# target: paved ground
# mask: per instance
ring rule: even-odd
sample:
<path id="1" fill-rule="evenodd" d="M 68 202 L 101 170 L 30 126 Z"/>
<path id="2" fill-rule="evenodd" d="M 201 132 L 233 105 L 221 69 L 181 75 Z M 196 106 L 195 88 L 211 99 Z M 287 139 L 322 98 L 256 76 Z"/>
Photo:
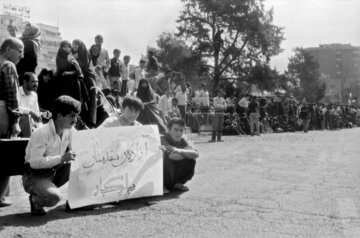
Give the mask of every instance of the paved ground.
<path id="1" fill-rule="evenodd" d="M 51 209 L 46 217 L 33 217 L 29 215 L 29 206 L 26 195 L 23 191 L 18 176 L 12 179 L 12 199 L 16 204 L 8 208 L 0 208 L 0 237 L 207 237 L 360 237 L 360 222 L 359 218 L 360 204 L 360 128 L 337 131 L 317 131 L 308 133 L 270 134 L 259 137 L 226 137 L 224 143 L 196 143 L 202 157 L 198 159 L 196 175 L 189 184 L 191 191 L 184 193 L 122 202 L 119 206 L 105 206 L 99 209 L 69 213 L 64 212 L 64 200 L 58 206 Z"/>

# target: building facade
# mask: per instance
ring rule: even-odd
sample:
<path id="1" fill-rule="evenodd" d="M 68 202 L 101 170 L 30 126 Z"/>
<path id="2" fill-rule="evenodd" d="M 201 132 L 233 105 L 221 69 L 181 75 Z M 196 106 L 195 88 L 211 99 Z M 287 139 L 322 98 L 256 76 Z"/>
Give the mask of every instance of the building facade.
<path id="1" fill-rule="evenodd" d="M 40 55 L 38 60 L 38 64 L 37 71 L 39 72 L 42 68 L 46 68 L 55 70 L 56 66 L 55 61 L 58 49 L 62 40 L 61 35 L 57 26 L 52 26 L 41 23 L 36 23 L 39 27 L 41 31 L 41 48 Z M 20 16 L 12 14 L 9 12 L 4 12 L 7 14 L 0 14 L 0 44 L 6 38 L 10 36 L 10 35 L 7 29 L 10 24 L 17 28 L 17 32 L 16 36 L 21 37 L 25 24 L 30 21 L 26 18 L 25 19 Z"/>
<path id="2" fill-rule="evenodd" d="M 335 103 L 339 103 L 348 105 L 353 104 L 360 105 L 360 46 L 353 46 L 349 44 L 328 44 L 317 47 L 307 48 L 306 50 L 318 61 L 320 68 L 321 79 L 325 82 L 326 86 L 325 98 L 329 101 Z"/>

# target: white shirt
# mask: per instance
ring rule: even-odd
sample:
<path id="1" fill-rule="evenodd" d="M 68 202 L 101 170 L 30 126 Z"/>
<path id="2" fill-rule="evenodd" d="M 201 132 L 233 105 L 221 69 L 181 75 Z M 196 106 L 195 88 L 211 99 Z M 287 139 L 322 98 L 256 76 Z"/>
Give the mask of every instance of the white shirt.
<path id="1" fill-rule="evenodd" d="M 25 114 L 29 114 L 30 111 L 34 111 L 38 113 L 40 113 L 40 111 L 38 101 L 38 97 L 36 92 L 31 91 L 29 95 L 26 95 L 24 91 L 23 87 L 22 85 L 19 89 L 19 104 L 21 112 Z"/>
<path id="2" fill-rule="evenodd" d="M 122 64 L 122 77 L 121 75 L 123 81 L 124 80 L 129 80 L 130 70 L 129 63 L 128 65 L 124 64 Z"/>
<path id="3" fill-rule="evenodd" d="M 217 97 L 213 98 L 213 105 L 215 109 L 219 109 L 224 110 L 226 106 L 226 102 L 224 98 L 222 97 Z"/>
<path id="4" fill-rule="evenodd" d="M 165 94 L 161 96 L 158 103 L 158 109 L 166 116 L 168 116 L 171 106 L 171 98 L 169 97 Z"/>
<path id="5" fill-rule="evenodd" d="M 31 168 L 36 169 L 43 169 L 52 168 L 55 166 L 60 164 L 62 155 L 66 152 L 67 148 L 71 149 L 72 129 L 65 129 L 61 138 L 56 132 L 55 127 L 54 121 L 51 119 L 48 123 L 37 129 L 33 132 L 31 136 L 28 144 L 26 150 L 25 161 L 30 164 Z"/>
<path id="6" fill-rule="evenodd" d="M 98 125 L 97 129 L 104 128 L 115 127 L 124 126 L 128 126 L 130 125 L 126 125 L 121 122 L 118 116 L 114 115 L 116 116 L 108 117 L 99 127 Z M 136 121 L 134 121 L 134 124 L 129 126 L 141 126 L 142 124 L 140 122 Z"/>
<path id="7" fill-rule="evenodd" d="M 97 64 L 103 66 L 105 66 L 105 68 L 107 71 L 110 67 L 110 60 L 109 55 L 107 50 L 103 48 L 101 48 L 100 55 L 99 55 Z"/>
<path id="8" fill-rule="evenodd" d="M 208 91 L 204 91 L 202 88 L 199 93 L 200 105 L 205 106 L 207 106 L 208 108 L 209 104 L 209 95 Z"/>
<path id="9" fill-rule="evenodd" d="M 185 92 L 179 91 L 175 94 L 177 95 L 175 96 L 178 100 L 178 105 L 182 106 L 186 106 L 187 104 L 187 94 L 185 90 Z"/>
<path id="10" fill-rule="evenodd" d="M 244 108 L 248 108 L 249 102 L 247 98 L 245 97 L 241 99 L 238 103 L 238 105 Z"/>
<path id="11" fill-rule="evenodd" d="M 146 73 L 145 68 L 141 68 L 140 66 L 137 66 L 135 69 L 134 73 L 135 77 L 135 87 L 137 90 L 139 83 L 139 82 L 141 79 L 145 79 L 146 77 L 147 71 Z"/>

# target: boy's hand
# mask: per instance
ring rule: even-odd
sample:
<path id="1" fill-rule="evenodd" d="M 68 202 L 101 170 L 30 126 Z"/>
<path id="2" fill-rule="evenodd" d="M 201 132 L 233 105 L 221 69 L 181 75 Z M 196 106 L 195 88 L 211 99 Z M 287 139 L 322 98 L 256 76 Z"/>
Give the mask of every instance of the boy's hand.
<path id="1" fill-rule="evenodd" d="M 61 160 L 64 164 L 64 162 L 68 162 L 74 160 L 76 156 L 77 155 L 73 152 L 71 151 L 67 151 L 69 152 L 64 153 L 61 158 Z"/>

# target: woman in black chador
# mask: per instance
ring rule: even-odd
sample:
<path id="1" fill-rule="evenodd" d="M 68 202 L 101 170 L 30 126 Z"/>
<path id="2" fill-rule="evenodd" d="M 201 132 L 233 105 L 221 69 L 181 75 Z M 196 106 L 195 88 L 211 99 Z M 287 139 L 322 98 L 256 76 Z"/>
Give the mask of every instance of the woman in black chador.
<path id="1" fill-rule="evenodd" d="M 83 120 L 88 116 L 89 106 L 89 102 L 90 100 L 86 85 L 84 82 L 84 75 L 78 62 L 71 53 L 72 47 L 71 43 L 68 41 L 61 41 L 59 49 L 56 58 L 56 69 L 54 81 L 55 94 L 55 98 L 62 95 L 68 95 L 81 102 L 81 106 L 82 108 L 81 112 L 81 116 Z"/>
<path id="2" fill-rule="evenodd" d="M 166 127 L 164 122 L 160 115 L 159 110 L 155 101 L 155 97 L 152 89 L 147 80 L 143 79 L 141 79 L 139 83 L 139 85 L 136 96 L 140 98 L 142 101 L 144 105 L 144 110 L 142 110 L 137 120 L 139 122 L 145 125 L 155 124 L 158 125 L 159 132 L 162 133 L 166 132 Z"/>

